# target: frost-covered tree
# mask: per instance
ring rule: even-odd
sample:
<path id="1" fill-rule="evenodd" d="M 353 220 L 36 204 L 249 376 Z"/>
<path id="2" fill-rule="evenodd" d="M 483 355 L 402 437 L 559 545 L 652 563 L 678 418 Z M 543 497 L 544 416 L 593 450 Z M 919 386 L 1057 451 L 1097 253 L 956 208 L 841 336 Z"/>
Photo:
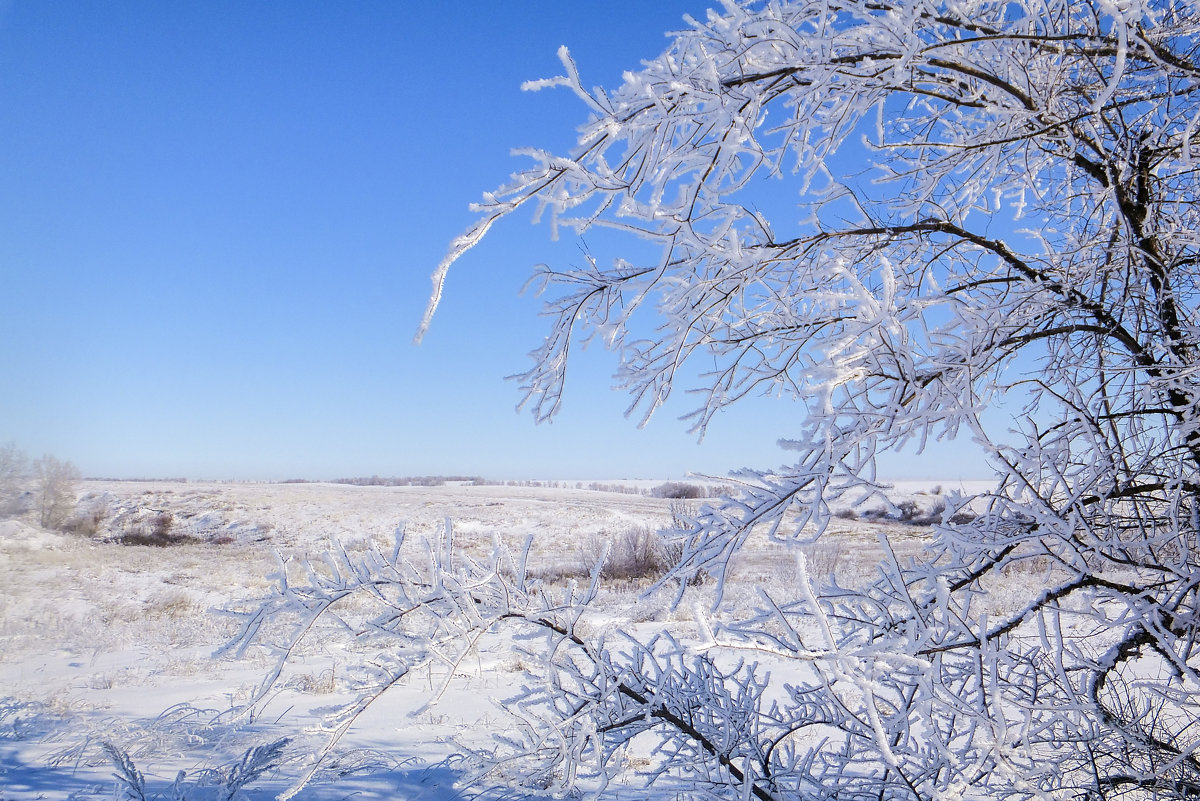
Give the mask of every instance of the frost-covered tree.
<path id="1" fill-rule="evenodd" d="M 21 510 L 20 495 L 24 487 L 25 482 L 28 477 L 28 459 L 24 452 L 18 449 L 12 441 L 0 446 L 0 514 L 15 514 Z"/>
<path id="2" fill-rule="evenodd" d="M 76 483 L 80 478 L 80 473 L 72 462 L 60 460 L 52 455 L 44 455 L 33 462 L 34 496 L 39 523 L 44 529 L 59 528 L 66 520 L 76 505 Z"/>
<path id="3" fill-rule="evenodd" d="M 428 326 L 448 267 L 502 219 L 528 206 L 560 232 L 610 229 L 639 241 L 623 258 L 542 269 L 550 330 L 523 382 L 538 420 L 557 412 L 571 348 L 595 339 L 618 354 L 618 379 L 646 418 L 678 389 L 698 390 L 697 433 L 724 407 L 761 392 L 800 400 L 808 416 L 786 434 L 795 462 L 780 470 L 745 473 L 746 492 L 700 512 L 672 577 L 723 570 L 749 537 L 808 543 L 825 529 L 833 502 L 878 494 L 877 455 L 944 437 L 973 438 L 998 476 L 994 491 L 951 504 L 920 561 L 885 558 L 876 581 L 863 589 L 815 588 L 801 570 L 793 597 L 763 597 L 761 615 L 734 625 L 704 622 L 699 640 L 592 641 L 574 626 L 591 595 L 534 593 L 522 571 L 435 558 L 425 577 L 403 579 L 395 557 L 355 561 L 286 597 L 318 614 L 353 592 L 376 594 L 385 607 L 372 632 L 424 614 L 433 632 L 480 635 L 504 623 L 544 634 L 546 678 L 518 703 L 530 732 L 517 751 L 539 759 L 541 775 L 569 783 L 584 771 L 607 778 L 634 737 L 659 738 L 650 779 L 688 783 L 693 796 L 851 799 L 1200 797 L 1200 564 L 1197 493 L 1200 476 L 1200 334 L 1196 327 L 1200 246 L 1200 13 L 1187 0 L 779 0 L 729 3 L 683 31 L 613 91 L 586 88 L 565 49 L 565 76 L 528 85 L 569 88 L 591 111 L 572 154 L 525 151 L 534 163 L 476 206 L 480 220 L 454 243 L 435 276 Z M 1045 583 L 1014 610 L 995 609 L 987 594 L 1015 572 L 1040 571 Z M 387 576 L 403 599 L 383 600 Z"/>

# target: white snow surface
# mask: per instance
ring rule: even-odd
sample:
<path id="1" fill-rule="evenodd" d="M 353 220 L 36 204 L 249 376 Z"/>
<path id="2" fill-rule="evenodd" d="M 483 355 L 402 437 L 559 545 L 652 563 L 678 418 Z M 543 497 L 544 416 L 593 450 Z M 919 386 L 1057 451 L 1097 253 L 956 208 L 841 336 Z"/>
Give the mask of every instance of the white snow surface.
<path id="1" fill-rule="evenodd" d="M 249 747 L 292 736 L 293 762 L 245 791 L 248 798 L 273 798 L 290 784 L 315 740 L 307 732 L 340 700 L 340 673 L 354 658 L 333 646 L 303 652 L 284 678 L 284 686 L 252 720 L 232 714 L 262 681 L 269 662 L 261 653 L 239 660 L 214 660 L 212 653 L 235 632 L 235 623 L 218 611 L 264 593 L 279 558 L 314 556 L 339 543 L 350 549 L 365 540 L 390 540 L 399 524 L 414 538 L 434 534 L 450 519 L 458 546 L 483 554 L 498 536 L 516 548 L 533 535 L 533 565 L 579 564 L 589 541 L 640 526 L 663 527 L 670 521 L 671 500 L 574 488 L 575 482 L 559 482 L 558 488 L 506 486 L 364 487 L 330 484 L 200 483 L 86 481 L 80 485 L 80 509 L 101 509 L 103 519 L 94 537 L 47 532 L 21 519 L 0 522 L 0 801 L 114 798 L 113 768 L 99 749 L 107 741 L 127 751 L 146 777 L 147 797 L 170 798 L 170 785 L 180 770 L 195 778 L 205 766 L 229 765 Z M 508 649 L 498 646 L 483 650 L 470 671 L 452 677 L 451 692 L 436 706 L 416 714 L 441 677 L 430 671 L 395 687 L 357 722 L 333 766 L 297 798 L 401 798 L 440 801 L 480 797 L 478 787 L 459 787 L 458 742 L 483 746 L 505 720 L 496 700 L 511 695 L 522 682 L 521 666 Z M 894 523 L 839 519 L 808 561 L 831 571 L 870 574 L 879 533 L 919 548 L 925 529 Z M 608 592 L 596 620 L 614 627 L 654 627 L 687 619 L 665 601 L 638 598 L 638 587 Z M 756 543 L 743 557 L 731 583 L 735 606 L 740 585 L 748 598 L 760 587 L 788 580 L 793 563 L 774 544 Z M 195 538 L 174 547 L 127 546 L 104 540 L 161 515 L 170 515 L 172 531 Z M 899 487 L 895 498 L 931 503 L 931 483 Z"/>

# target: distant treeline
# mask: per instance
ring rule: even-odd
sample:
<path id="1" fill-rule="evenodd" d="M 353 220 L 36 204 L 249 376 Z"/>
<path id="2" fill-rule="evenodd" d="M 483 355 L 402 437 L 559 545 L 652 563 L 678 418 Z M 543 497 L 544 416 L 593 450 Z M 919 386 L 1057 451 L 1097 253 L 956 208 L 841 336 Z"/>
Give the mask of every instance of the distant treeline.
<path id="1" fill-rule="evenodd" d="M 124 478 L 98 477 L 88 476 L 82 480 L 91 481 L 122 482 L 163 483 L 188 483 L 189 479 L 185 477 L 146 477 Z"/>
<path id="2" fill-rule="evenodd" d="M 372 476 L 368 477 L 336 478 L 324 483 L 329 483 L 359 486 L 377 486 L 394 487 L 407 486 L 430 487 L 451 484 L 485 485 L 494 483 L 477 476 L 416 476 L 390 477 Z M 281 483 L 314 483 L 304 479 L 290 479 Z"/>
<path id="3" fill-rule="evenodd" d="M 285 480 L 279 483 L 290 484 L 313 483 L 330 483 L 357 486 L 410 487 L 435 487 L 453 484 L 476 486 L 504 486 L 557 489 L 575 489 L 672 499 L 701 499 L 730 494 L 733 489 L 726 485 L 695 484 L 684 482 L 667 482 L 651 487 L 640 487 L 634 484 L 620 483 L 524 480 L 495 481 L 476 476 L 416 476 L 390 477 L 373 476 L 369 477 L 338 478 L 327 481 L 297 478 Z"/>

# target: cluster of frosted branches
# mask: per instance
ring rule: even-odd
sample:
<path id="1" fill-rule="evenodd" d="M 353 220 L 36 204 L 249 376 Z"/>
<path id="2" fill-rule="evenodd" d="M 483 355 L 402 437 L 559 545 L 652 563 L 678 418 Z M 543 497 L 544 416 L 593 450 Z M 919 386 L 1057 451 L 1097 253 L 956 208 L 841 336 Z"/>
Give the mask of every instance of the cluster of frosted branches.
<path id="1" fill-rule="evenodd" d="M 756 726 L 747 701 L 763 688 L 744 666 L 720 672 L 709 658 L 690 654 L 667 633 L 647 646 L 621 635 L 612 647 L 583 620 L 599 589 L 601 562 L 596 565 L 587 584 L 552 588 L 527 575 L 527 552 L 513 555 L 498 541 L 488 559 L 471 559 L 454 548 L 449 521 L 439 538 L 411 546 L 400 529 L 390 552 L 372 546 L 354 555 L 344 551 L 289 567 L 304 576 L 300 582 L 288 579 L 289 565 L 282 565 L 273 590 L 252 610 L 235 614 L 243 620 L 241 632 L 227 647 L 231 653 L 264 646 L 275 650 L 276 662 L 248 709 L 268 698 L 296 653 L 316 640 L 326 645 L 341 637 L 356 652 L 377 652 L 350 681 L 358 687 L 358 697 L 328 719 L 326 747 L 314 754 L 308 771 L 283 797 L 294 797 L 310 780 L 357 717 L 405 677 L 428 665 L 445 680 L 422 709 L 436 703 L 463 664 L 499 636 L 517 643 L 529 663 L 529 683 L 508 702 L 515 729 L 480 761 L 478 780 L 497 769 L 515 767 L 523 783 L 545 789 L 566 790 L 583 777 L 600 790 L 620 771 L 620 760 L 615 758 L 637 735 L 653 730 L 672 759 L 658 762 L 652 776 L 692 764 L 704 777 L 706 760 L 716 756 L 719 776 L 747 781 L 741 771 L 746 731 L 729 723 L 737 717 L 747 726 Z M 704 790 L 713 780 L 705 776 L 698 788 Z"/>
<path id="2" fill-rule="evenodd" d="M 702 399 L 690 418 L 698 433 L 727 405 L 761 392 L 800 399 L 808 413 L 789 440 L 796 462 L 780 470 L 744 473 L 745 493 L 700 515 L 675 576 L 722 568 L 751 535 L 796 541 L 820 535 L 834 501 L 877 494 L 876 454 L 942 437 L 971 437 L 997 474 L 995 491 L 972 500 L 979 517 L 946 517 L 921 563 L 889 565 L 870 590 L 765 600 L 763 617 L 714 635 L 726 649 L 764 651 L 812 670 L 801 684 L 760 693 L 748 667 L 726 674 L 642 645 L 626 672 L 728 689 L 749 748 L 730 754 L 702 739 L 712 772 L 758 797 L 1199 796 L 1194 694 L 1199 685 L 1200 332 L 1197 327 L 1200 196 L 1200 11 L 1185 0 L 781 0 L 767 3 L 730 2 L 675 36 L 669 48 L 609 92 L 585 87 L 565 49 L 565 75 L 530 87 L 568 86 L 592 112 L 571 155 L 527 151 L 534 164 L 476 206 L 480 221 L 455 242 L 435 276 L 432 316 L 446 270 L 499 220 L 528 205 L 558 229 L 614 228 L 656 246 L 654 259 L 543 269 L 550 332 L 522 381 L 535 417 L 550 418 L 560 407 L 566 363 L 575 344 L 597 338 L 618 353 L 617 378 L 645 419 L 678 387 Z M 987 589 L 1036 564 L 1046 585 L 1005 618 L 988 616 Z M 592 706 L 598 732 L 638 728 L 620 693 Z M 704 366 L 699 382 L 687 382 L 687 365 Z M 787 735 L 759 737 L 768 720 Z"/>
<path id="3" fill-rule="evenodd" d="M 957 591 L 934 569 L 904 570 L 890 553 L 877 583 L 865 591 L 831 591 L 818 597 L 799 555 L 796 599 L 782 604 L 764 594 L 759 618 L 720 626 L 698 611 L 699 636 L 677 637 L 667 629 L 646 642 L 618 631 L 606 635 L 587 617 L 599 585 L 599 565 L 586 586 L 550 587 L 528 576 L 524 559 L 498 545 L 488 559 L 468 560 L 445 537 L 407 557 L 402 537 L 389 552 L 373 548 L 305 565 L 307 580 L 295 584 L 281 571 L 274 592 L 245 617 L 238 645 L 279 643 L 279 667 L 310 639 L 344 638 L 354 648 L 377 654 L 363 663 L 376 673 L 355 678 L 360 697 L 329 719 L 329 742 L 286 798 L 298 793 L 356 718 L 412 670 L 434 662 L 449 682 L 465 661 L 502 638 L 517 639 L 529 672 L 524 688 L 507 703 L 514 725 L 492 751 L 479 752 L 477 781 L 496 770 L 536 788 L 562 791 L 581 784 L 597 793 L 638 780 L 693 797 L 812 798 L 848 799 L 982 797 L 1026 798 L 1107 796 L 1148 784 L 1161 796 L 1193 796 L 1198 772 L 1190 747 L 1196 740 L 1200 686 L 1157 656 L 1129 658 L 1122 628 L 1142 625 L 1147 611 L 1135 587 L 1100 579 L 1066 590 L 1048 588 L 1015 613 L 989 618 L 965 606 L 980 599 Z M 1097 609 L 1112 617 L 1102 626 Z"/>
<path id="4" fill-rule="evenodd" d="M 186 772 L 180 770 L 170 788 L 172 801 L 185 801 L 206 789 L 211 791 L 204 795 L 219 801 L 232 801 L 245 797 L 242 791 L 247 786 L 278 767 L 288 740 L 281 739 L 269 744 L 249 748 L 239 760 L 222 769 L 207 769 L 199 771 L 199 776 L 189 777 Z M 114 745 L 105 743 L 102 748 L 115 769 L 113 777 L 116 781 L 113 797 L 119 801 L 147 801 L 154 796 L 148 795 L 144 776 L 137 768 L 129 754 Z"/>
<path id="5" fill-rule="evenodd" d="M 357 719 L 391 688 L 425 669 L 444 678 L 417 714 L 439 701 L 464 661 L 479 653 L 480 642 L 508 621 L 529 620 L 535 629 L 556 637 L 570 638 L 580 615 L 594 597 L 598 571 L 590 587 L 581 590 L 573 584 L 553 595 L 525 577 L 525 554 L 512 555 L 498 539 L 488 560 L 474 560 L 456 549 L 449 520 L 437 538 L 407 545 L 403 527 L 397 529 L 393 548 L 386 551 L 374 546 L 352 554 L 344 549 L 298 563 L 281 563 L 273 590 L 248 610 L 227 612 L 241 621 L 240 632 L 218 654 L 243 657 L 250 648 L 267 648 L 275 664 L 244 709 L 251 713 L 282 685 L 286 668 L 304 648 L 343 639 L 349 653 L 368 654 L 343 670 L 342 683 L 356 691 L 357 697 L 325 720 L 326 744 L 313 754 L 306 772 L 282 798 L 291 798 L 313 778 Z"/>

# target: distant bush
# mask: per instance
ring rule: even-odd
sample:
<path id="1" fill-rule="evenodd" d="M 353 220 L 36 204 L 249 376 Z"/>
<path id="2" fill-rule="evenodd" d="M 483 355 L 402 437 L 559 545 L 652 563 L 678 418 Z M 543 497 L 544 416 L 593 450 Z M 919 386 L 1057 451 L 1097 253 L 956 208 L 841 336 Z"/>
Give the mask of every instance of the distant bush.
<path id="1" fill-rule="evenodd" d="M 658 498 L 679 499 L 699 499 L 707 497 L 708 493 L 704 487 L 693 484 L 678 482 L 667 482 L 657 486 L 651 490 L 651 495 Z"/>
<path id="2" fill-rule="evenodd" d="M 66 520 L 60 527 L 63 532 L 79 536 L 94 537 L 99 531 L 108 513 L 108 509 L 103 506 L 98 506 L 85 510 L 77 510 L 75 514 Z"/>
<path id="3" fill-rule="evenodd" d="M 699 513 L 699 506 L 689 499 L 678 498 L 672 500 L 668 507 L 671 517 L 671 529 L 678 531 L 685 531 L 691 529 Z"/>
<path id="4" fill-rule="evenodd" d="M 129 546 L 167 547 L 198 543 L 200 540 L 186 534 L 177 533 L 157 534 L 144 530 L 138 530 L 125 533 L 116 538 L 115 542 L 122 545 Z"/>
<path id="5" fill-rule="evenodd" d="M 114 540 L 119 544 L 131 546 L 166 547 L 201 542 L 197 537 L 174 530 L 174 517 L 170 512 L 160 511 L 149 519 L 138 522 Z"/>
<path id="6" fill-rule="evenodd" d="M 924 508 L 914 500 L 908 499 L 895 503 L 892 511 L 881 508 L 866 509 L 856 515 L 863 520 L 870 522 L 893 522 L 916 526 L 928 526 L 941 523 L 947 507 L 945 499 L 939 497 L 934 499 L 928 508 Z M 842 510 L 835 515 L 847 519 L 855 519 L 856 514 L 851 510 Z M 968 522 L 974 516 L 962 518 L 951 517 L 951 522 Z"/>
<path id="7" fill-rule="evenodd" d="M 845 551 L 843 543 L 835 540 L 824 539 L 803 548 L 807 564 L 808 574 L 815 579 L 830 578 L 834 577 L 843 560 Z"/>
<path id="8" fill-rule="evenodd" d="M 174 523 L 174 517 L 172 513 L 163 511 L 157 514 L 152 518 L 150 527 L 152 535 L 161 538 L 165 538 L 169 536 Z"/>
<path id="9" fill-rule="evenodd" d="M 602 571 L 602 577 L 619 580 L 655 579 L 660 577 L 669 565 L 664 557 L 661 538 L 657 532 L 650 528 L 642 526 L 629 529 L 623 532 L 613 541 L 609 555 Z"/>
<path id="10" fill-rule="evenodd" d="M 637 525 L 610 538 L 600 534 L 592 537 L 579 550 L 580 565 L 578 574 L 591 573 L 607 545 L 608 553 L 601 570 L 601 577 L 608 580 L 625 581 L 658 581 L 679 561 L 683 554 L 682 542 L 667 537 L 653 528 Z M 698 583 L 703 580 L 702 574 L 691 583 Z"/>

